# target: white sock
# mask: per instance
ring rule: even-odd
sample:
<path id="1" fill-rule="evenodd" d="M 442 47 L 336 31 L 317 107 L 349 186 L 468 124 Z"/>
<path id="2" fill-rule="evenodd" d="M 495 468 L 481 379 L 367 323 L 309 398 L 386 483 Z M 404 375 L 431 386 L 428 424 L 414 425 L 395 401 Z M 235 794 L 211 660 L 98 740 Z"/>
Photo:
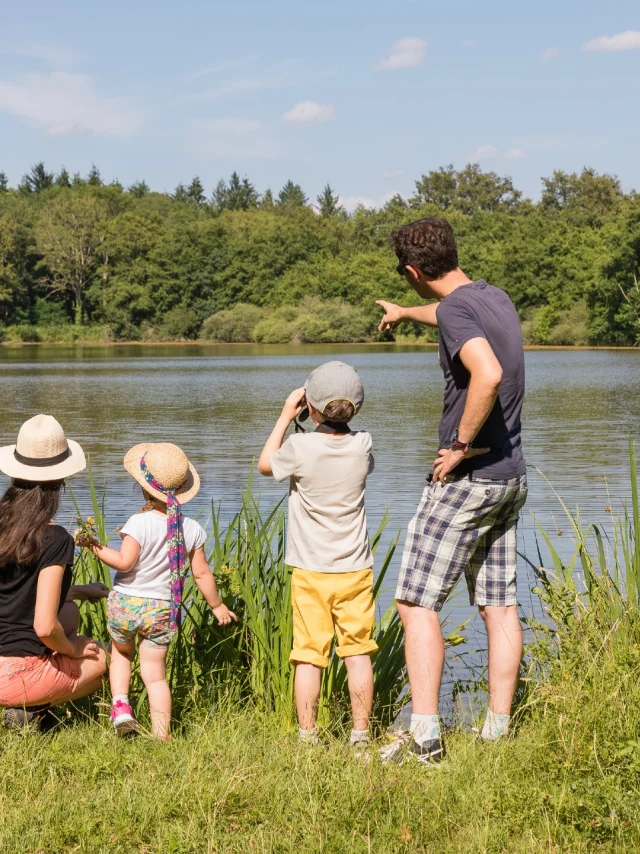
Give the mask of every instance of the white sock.
<path id="1" fill-rule="evenodd" d="M 510 715 L 503 715 L 497 714 L 488 709 L 483 728 L 481 733 L 481 737 L 486 740 L 493 740 L 508 735 L 510 719 Z"/>
<path id="2" fill-rule="evenodd" d="M 114 705 L 119 702 L 124 703 L 122 704 L 130 705 L 129 703 L 129 699 L 128 695 L 114 695 L 112 698 L 112 702 Z"/>
<path id="3" fill-rule="evenodd" d="M 352 729 L 350 738 L 350 742 L 352 745 L 370 742 L 370 736 L 368 730 L 358 730 Z"/>
<path id="4" fill-rule="evenodd" d="M 308 743 L 315 744 L 318 742 L 318 732 L 317 727 L 307 730 L 300 727 L 299 730 L 299 740 L 304 743 Z"/>
<path id="5" fill-rule="evenodd" d="M 441 737 L 440 720 L 439 715 L 429 715 L 411 714 L 410 731 L 417 744 L 422 745 L 427 741 L 436 739 Z"/>

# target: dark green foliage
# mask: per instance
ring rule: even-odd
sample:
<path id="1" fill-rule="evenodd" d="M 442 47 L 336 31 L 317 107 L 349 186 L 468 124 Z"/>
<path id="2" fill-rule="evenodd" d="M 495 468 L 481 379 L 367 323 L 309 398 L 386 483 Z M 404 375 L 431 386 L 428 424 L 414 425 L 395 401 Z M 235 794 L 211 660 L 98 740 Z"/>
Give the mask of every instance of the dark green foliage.
<path id="1" fill-rule="evenodd" d="M 317 198 L 318 212 L 323 217 L 328 217 L 338 215 L 343 215 L 345 212 L 344 208 L 339 204 L 339 197 L 327 183 L 322 192 Z"/>
<path id="2" fill-rule="evenodd" d="M 56 178 L 55 183 L 58 186 L 64 188 L 71 188 L 71 180 L 68 172 L 64 166 L 63 166 L 60 171 Z"/>
<path id="3" fill-rule="evenodd" d="M 7 192 L 8 188 L 8 180 L 6 174 L 0 170 L 0 192 Z"/>
<path id="4" fill-rule="evenodd" d="M 217 184 L 209 203 L 199 176 L 177 187 L 172 195 L 151 192 L 143 180 L 124 191 L 117 181 L 105 187 L 95 165 L 85 179 L 62 168 L 57 178 L 38 162 L 15 191 L 9 188 L 0 172 L 0 318 L 6 326 L 36 324 L 42 336 L 63 318 L 83 329 L 89 326 L 112 338 L 209 337 L 213 340 L 322 341 L 375 340 L 379 312 L 373 301 L 379 297 L 410 305 L 418 299 L 394 270 L 396 261 L 387 241 L 393 228 L 422 216 L 445 215 L 457 234 L 461 266 L 473 278 L 483 277 L 509 293 L 519 311 L 527 341 L 539 344 L 637 345 L 640 336 L 640 196 L 623 193 L 617 178 L 585 169 L 577 175 L 557 171 L 544 180 L 540 203 L 524 200 L 509 179 L 470 164 L 459 171 L 450 166 L 431 171 L 416 182 L 416 195 L 408 201 L 397 195 L 380 210 L 359 209 L 350 217 L 340 207 L 338 194 L 327 184 L 312 208 L 302 188 L 289 180 L 275 199 L 268 188 L 260 198 L 251 180 L 236 173 Z M 406 325 L 398 333 L 412 340 L 431 340 L 427 329 Z M 38 319 L 39 299 L 57 308 L 52 318 Z M 184 312 L 167 326 L 166 313 L 179 308 Z"/>

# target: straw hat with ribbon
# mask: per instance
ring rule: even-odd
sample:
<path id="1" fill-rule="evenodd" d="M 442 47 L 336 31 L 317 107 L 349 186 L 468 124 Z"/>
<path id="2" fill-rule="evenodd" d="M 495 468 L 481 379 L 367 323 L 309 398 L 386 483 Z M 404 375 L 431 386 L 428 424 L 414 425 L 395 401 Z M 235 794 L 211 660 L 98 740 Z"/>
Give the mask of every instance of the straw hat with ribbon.
<path id="1" fill-rule="evenodd" d="M 0 447 L 0 470 L 11 478 L 35 482 L 59 481 L 86 469 L 86 459 L 81 446 L 76 442 L 66 438 L 63 428 L 55 418 L 49 415 L 38 414 L 21 425 L 16 444 Z"/>
<path id="2" fill-rule="evenodd" d="M 171 595 L 170 628 L 175 631 L 180 622 L 186 560 L 186 555 L 181 504 L 190 500 L 197 494 L 200 485 L 199 476 L 182 450 L 172 443 L 143 443 L 133 447 L 124 457 L 124 467 L 147 492 L 167 504 L 167 543 L 171 582 Z"/>

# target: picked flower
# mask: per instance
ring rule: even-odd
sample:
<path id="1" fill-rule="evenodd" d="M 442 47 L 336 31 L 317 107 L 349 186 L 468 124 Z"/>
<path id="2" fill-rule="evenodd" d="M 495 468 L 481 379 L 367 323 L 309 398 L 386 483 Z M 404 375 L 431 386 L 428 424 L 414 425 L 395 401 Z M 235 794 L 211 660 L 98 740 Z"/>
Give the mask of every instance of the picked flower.
<path id="1" fill-rule="evenodd" d="M 96 528 L 96 522 L 94 518 L 89 516 L 85 521 L 82 516 L 77 516 L 77 523 L 78 527 L 74 533 L 74 539 L 77 545 L 87 545 L 93 541 L 99 541 L 98 534 Z"/>

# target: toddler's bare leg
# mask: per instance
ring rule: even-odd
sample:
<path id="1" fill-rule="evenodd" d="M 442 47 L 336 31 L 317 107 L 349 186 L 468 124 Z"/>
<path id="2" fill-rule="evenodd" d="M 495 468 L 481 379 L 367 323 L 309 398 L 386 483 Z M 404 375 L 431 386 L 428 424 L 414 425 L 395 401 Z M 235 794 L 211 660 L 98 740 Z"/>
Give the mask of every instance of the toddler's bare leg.
<path id="1" fill-rule="evenodd" d="M 172 700 L 169 686 L 166 679 L 166 660 L 168 648 L 148 645 L 143 641 L 140 646 L 140 663 L 141 675 L 147 691 L 149 700 L 153 734 L 163 740 L 169 737 L 172 708 Z"/>
<path id="2" fill-rule="evenodd" d="M 346 657 L 344 661 L 347 669 L 348 681 L 353 718 L 353 729 L 359 731 L 363 731 L 367 729 L 373 702 L 373 688 L 374 684 L 372 664 L 370 656 L 366 654 Z"/>
<path id="3" fill-rule="evenodd" d="M 135 640 L 125 645 L 114 640 L 112 643 L 112 649 L 110 662 L 109 673 L 112 696 L 128 695 L 131 675 L 131 662 L 135 654 Z"/>
<path id="4" fill-rule="evenodd" d="M 314 665 L 306 663 L 297 663 L 295 674 L 295 694 L 299 725 L 301 729 L 312 730 L 315 725 L 317 709 L 319 700 L 321 680 L 321 669 Z"/>

